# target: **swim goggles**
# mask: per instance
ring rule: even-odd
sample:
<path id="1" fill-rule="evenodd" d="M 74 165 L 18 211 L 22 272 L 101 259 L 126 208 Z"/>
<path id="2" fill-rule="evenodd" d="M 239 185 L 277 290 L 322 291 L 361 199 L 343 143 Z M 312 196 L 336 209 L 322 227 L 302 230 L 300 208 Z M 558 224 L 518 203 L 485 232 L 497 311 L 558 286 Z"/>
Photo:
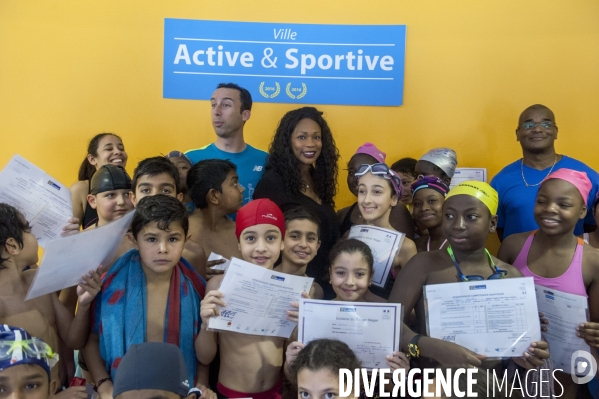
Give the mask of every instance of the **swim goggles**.
<path id="1" fill-rule="evenodd" d="M 380 176 L 386 179 L 391 181 L 393 187 L 398 197 L 402 197 L 402 191 L 401 180 L 398 175 L 385 164 L 383 163 L 377 163 L 373 164 L 362 164 L 354 174 L 358 178 L 364 175 L 369 172 L 374 175 Z"/>
<path id="2" fill-rule="evenodd" d="M 18 338 L 14 340 L 0 340 L 0 370 L 10 366 L 21 364 L 37 364 L 44 368 L 49 374 L 52 367 L 58 362 L 59 358 L 58 354 L 54 353 L 50 346 L 40 339 L 37 338 L 23 339 Z"/>
<path id="3" fill-rule="evenodd" d="M 451 246 L 447 246 L 447 251 L 451 258 L 457 271 L 456 277 L 462 282 L 471 281 L 484 281 L 485 279 L 483 276 L 477 275 L 464 275 L 461 270 L 457 261 L 453 253 Z M 499 269 L 495 264 L 490 254 L 486 248 L 485 250 L 488 257 L 490 266 L 495 272 L 485 280 L 490 280 L 501 279 L 505 277 L 509 273 L 505 270 Z"/>

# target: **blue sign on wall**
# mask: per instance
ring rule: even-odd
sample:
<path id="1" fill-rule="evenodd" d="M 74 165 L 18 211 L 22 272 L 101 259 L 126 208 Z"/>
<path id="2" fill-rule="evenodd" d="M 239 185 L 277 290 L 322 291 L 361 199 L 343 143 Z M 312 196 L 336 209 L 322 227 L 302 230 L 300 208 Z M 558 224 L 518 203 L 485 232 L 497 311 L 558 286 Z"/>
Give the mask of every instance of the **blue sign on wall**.
<path id="1" fill-rule="evenodd" d="M 329 25 L 237 22 L 172 19 L 165 19 L 163 97 L 168 98 L 209 100 L 218 82 L 234 82 L 248 89 L 252 94 L 254 101 L 293 103 L 389 106 L 398 106 L 402 104 L 403 94 L 406 25 Z"/>

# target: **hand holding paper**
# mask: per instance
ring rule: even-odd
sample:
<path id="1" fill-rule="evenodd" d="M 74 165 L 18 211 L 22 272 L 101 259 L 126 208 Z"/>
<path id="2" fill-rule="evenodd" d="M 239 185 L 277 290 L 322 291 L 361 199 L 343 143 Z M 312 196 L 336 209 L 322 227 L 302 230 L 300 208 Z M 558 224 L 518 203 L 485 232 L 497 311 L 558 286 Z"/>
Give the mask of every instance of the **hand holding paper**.
<path id="1" fill-rule="evenodd" d="M 96 271 L 90 270 L 88 275 L 82 276 L 83 281 L 78 284 L 77 289 L 78 303 L 80 307 L 83 306 L 89 305 L 97 295 L 101 288 L 101 282 L 100 275 Z M 98 270 L 102 267 L 100 266 Z"/>
<path id="2" fill-rule="evenodd" d="M 206 317 L 208 321 L 208 328 L 254 335 L 289 337 L 296 326 L 296 322 L 289 320 L 287 316 L 292 302 L 297 301 L 301 296 L 302 291 L 308 292 L 313 282 L 312 278 L 284 274 L 246 262 L 233 257 L 218 291 L 214 291 L 214 299 L 208 299 L 208 305 L 202 307 L 202 318 Z"/>

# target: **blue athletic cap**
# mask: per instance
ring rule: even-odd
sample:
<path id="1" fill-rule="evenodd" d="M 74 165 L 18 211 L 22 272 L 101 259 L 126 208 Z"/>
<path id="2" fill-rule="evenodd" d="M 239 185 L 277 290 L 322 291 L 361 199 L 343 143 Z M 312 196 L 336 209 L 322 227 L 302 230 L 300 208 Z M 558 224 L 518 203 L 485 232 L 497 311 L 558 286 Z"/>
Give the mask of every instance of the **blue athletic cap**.
<path id="1" fill-rule="evenodd" d="M 5 325 L 0 325 L 0 372 L 10 367 L 25 364 L 37 365 L 43 368 L 47 373 L 50 379 L 51 368 L 58 362 L 59 356 L 41 339 L 32 337 L 24 330 L 16 327 Z"/>
<path id="2" fill-rule="evenodd" d="M 141 344 L 131 345 L 122 359 L 116 372 L 113 389 L 113 398 L 126 391 L 150 389 L 172 392 L 183 397 L 187 396 L 193 381 L 188 381 L 188 375 L 184 357 L 179 347 L 170 343 L 158 342 L 146 342 Z"/>

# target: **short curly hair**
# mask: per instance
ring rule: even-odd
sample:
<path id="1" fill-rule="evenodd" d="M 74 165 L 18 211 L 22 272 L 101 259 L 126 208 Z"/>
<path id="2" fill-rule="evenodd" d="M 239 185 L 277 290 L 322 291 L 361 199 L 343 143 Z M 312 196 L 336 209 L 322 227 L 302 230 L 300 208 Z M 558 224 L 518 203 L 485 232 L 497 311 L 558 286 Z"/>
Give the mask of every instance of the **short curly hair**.
<path id="1" fill-rule="evenodd" d="M 338 163 L 339 155 L 332 133 L 326 121 L 319 110 L 313 107 L 303 107 L 286 113 L 279 123 L 269 148 L 269 155 L 266 168 L 273 171 L 283 177 L 284 187 L 286 191 L 294 195 L 301 195 L 302 185 L 300 162 L 293 153 L 291 146 L 291 135 L 300 121 L 304 119 L 310 119 L 317 123 L 321 130 L 322 150 L 315 164 L 310 170 L 315 185 L 314 190 L 323 202 L 334 206 L 334 198 L 337 192 Z"/>

